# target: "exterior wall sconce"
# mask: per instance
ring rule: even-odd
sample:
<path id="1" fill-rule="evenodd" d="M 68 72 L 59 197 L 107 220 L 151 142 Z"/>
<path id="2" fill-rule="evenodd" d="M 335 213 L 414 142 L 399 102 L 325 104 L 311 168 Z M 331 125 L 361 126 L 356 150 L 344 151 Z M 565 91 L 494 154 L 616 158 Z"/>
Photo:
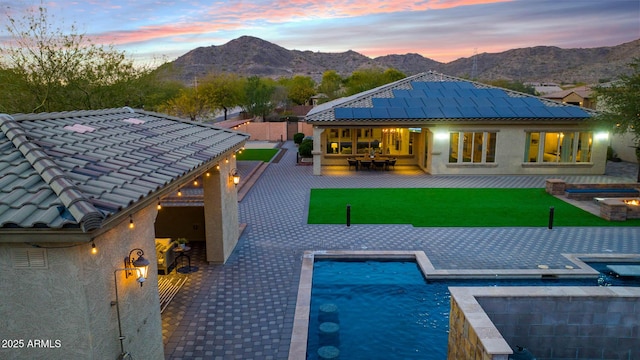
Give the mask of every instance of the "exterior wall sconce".
<path id="1" fill-rule="evenodd" d="M 240 176 L 236 168 L 230 171 L 230 178 L 235 186 L 237 186 L 239 184 L 240 180 Z"/>
<path id="2" fill-rule="evenodd" d="M 131 275 L 133 271 L 137 271 L 139 275 L 137 279 L 141 287 L 146 279 L 148 274 L 148 267 L 150 263 L 147 259 L 143 257 L 144 253 L 142 249 L 137 248 L 132 250 L 131 250 L 128 256 L 124 258 L 124 266 L 126 270 L 125 273 L 125 278 L 127 278 Z M 136 251 L 137 259 L 133 260 L 132 254 Z"/>
<path id="3" fill-rule="evenodd" d="M 124 351 L 124 341 L 127 337 L 123 335 L 120 313 L 118 288 L 117 283 L 117 273 L 122 271 L 125 272 L 125 279 L 135 271 L 140 275 L 137 279 L 141 287 L 147 276 L 148 267 L 150 263 L 148 260 L 143 257 L 144 251 L 136 247 L 136 249 L 131 250 L 128 256 L 124 258 L 124 268 L 114 270 L 115 301 L 111 301 L 111 306 L 116 306 L 119 335 L 118 339 L 120 340 L 121 353 L 117 359 L 131 359 L 131 354 Z M 137 256 L 137 260 L 133 260 L 132 255 L 135 251 Z"/>

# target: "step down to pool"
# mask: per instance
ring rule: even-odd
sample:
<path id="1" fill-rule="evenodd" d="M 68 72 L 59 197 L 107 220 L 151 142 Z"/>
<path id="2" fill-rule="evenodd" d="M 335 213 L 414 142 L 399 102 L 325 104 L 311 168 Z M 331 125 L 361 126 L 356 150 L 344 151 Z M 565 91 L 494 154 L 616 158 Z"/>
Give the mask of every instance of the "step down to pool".
<path id="1" fill-rule="evenodd" d="M 640 265 L 607 265 L 606 267 L 610 270 L 621 276 L 638 277 L 640 277 Z"/>

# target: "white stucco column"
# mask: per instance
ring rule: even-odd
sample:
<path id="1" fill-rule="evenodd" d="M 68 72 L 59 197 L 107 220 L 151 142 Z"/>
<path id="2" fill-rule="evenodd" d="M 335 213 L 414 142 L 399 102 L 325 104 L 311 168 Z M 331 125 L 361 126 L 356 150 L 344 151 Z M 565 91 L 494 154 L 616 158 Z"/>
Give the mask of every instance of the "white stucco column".
<path id="1" fill-rule="evenodd" d="M 321 136 L 325 129 L 316 127 L 313 128 L 313 148 L 312 152 L 313 158 L 313 175 L 321 175 L 322 164 L 322 160 L 323 148 L 321 142 Z"/>

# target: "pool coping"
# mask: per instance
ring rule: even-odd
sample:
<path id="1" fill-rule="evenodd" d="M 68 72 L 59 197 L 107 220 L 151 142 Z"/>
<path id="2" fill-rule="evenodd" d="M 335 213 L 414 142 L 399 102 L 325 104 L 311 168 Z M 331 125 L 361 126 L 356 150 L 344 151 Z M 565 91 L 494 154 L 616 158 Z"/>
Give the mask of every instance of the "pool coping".
<path id="1" fill-rule="evenodd" d="M 599 262 L 616 261 L 640 261 L 640 254 L 593 253 L 561 254 L 576 266 L 567 266 L 563 269 L 549 268 L 546 264 L 541 264 L 535 269 L 436 269 L 433 265 L 424 251 L 386 251 L 364 250 L 355 251 L 351 250 L 319 250 L 317 251 L 305 251 L 303 256 L 290 346 L 288 360 L 305 360 L 307 355 L 307 346 L 314 259 L 317 258 L 340 258 L 365 259 L 400 259 L 415 260 L 426 278 L 438 279 L 447 278 L 539 278 L 564 278 L 597 276 L 599 272 L 588 266 L 585 261 Z"/>

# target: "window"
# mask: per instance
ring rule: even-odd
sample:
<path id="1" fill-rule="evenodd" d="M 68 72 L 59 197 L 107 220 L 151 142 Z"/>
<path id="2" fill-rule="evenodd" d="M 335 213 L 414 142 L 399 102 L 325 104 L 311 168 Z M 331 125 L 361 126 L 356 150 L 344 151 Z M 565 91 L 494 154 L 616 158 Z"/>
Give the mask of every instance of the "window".
<path id="1" fill-rule="evenodd" d="M 550 163 L 566 163 L 591 162 L 592 132 L 527 132 L 526 138 L 524 162 Z"/>
<path id="2" fill-rule="evenodd" d="M 383 155 L 409 155 L 413 154 L 413 145 L 414 141 L 420 133 L 414 129 L 400 128 L 356 128 L 352 129 L 344 128 L 331 128 L 326 130 L 327 138 L 325 153 L 328 155 L 336 154 L 365 156 L 373 152 Z"/>
<path id="3" fill-rule="evenodd" d="M 452 132 L 450 135 L 450 144 L 449 163 L 495 163 L 496 132 Z"/>
<path id="4" fill-rule="evenodd" d="M 343 129 L 333 128 L 331 129 L 327 129 L 327 145 L 326 154 L 352 154 L 352 142 L 351 129 Z"/>

